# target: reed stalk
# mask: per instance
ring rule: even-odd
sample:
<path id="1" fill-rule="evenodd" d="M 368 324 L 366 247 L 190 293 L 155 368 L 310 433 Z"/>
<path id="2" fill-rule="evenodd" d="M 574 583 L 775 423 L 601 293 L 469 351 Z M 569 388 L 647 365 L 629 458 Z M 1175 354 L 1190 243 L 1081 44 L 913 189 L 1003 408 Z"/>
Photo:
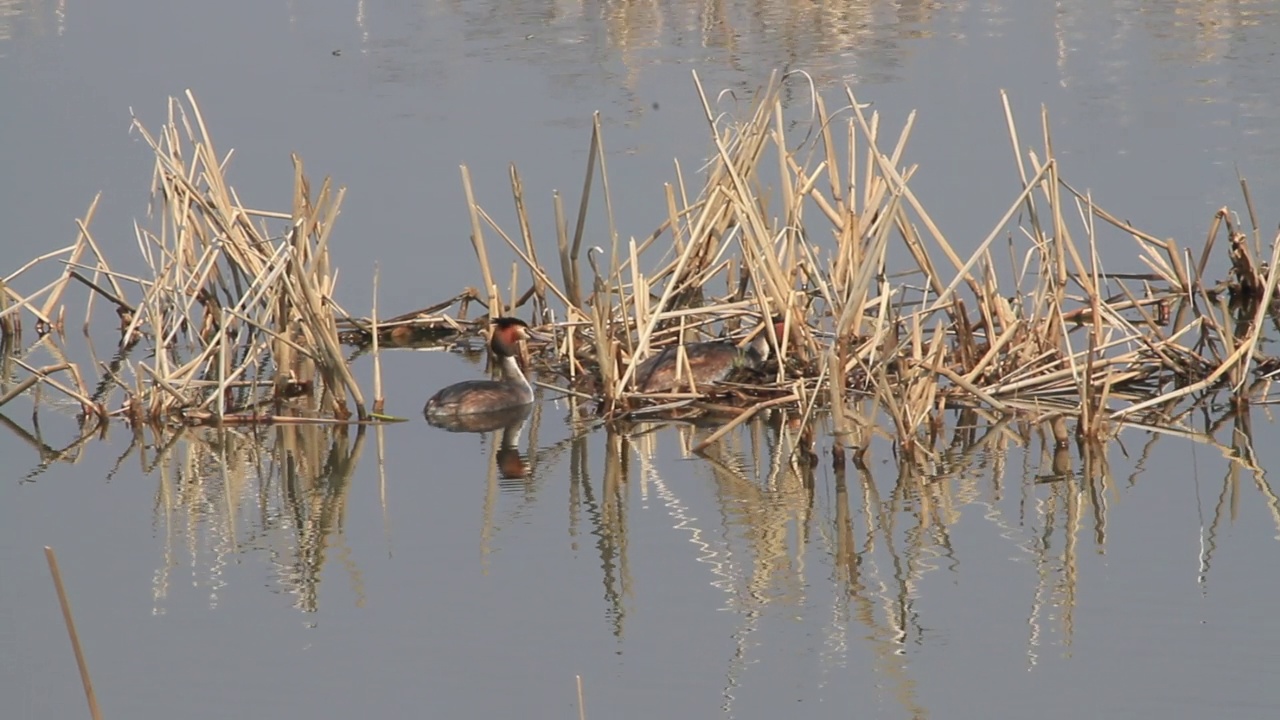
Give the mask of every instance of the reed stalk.
<path id="1" fill-rule="evenodd" d="M 85 656 L 77 632 L 69 600 L 59 568 L 55 551 L 47 545 L 44 550 L 59 601 L 66 627 L 76 660 L 90 712 L 91 717 L 95 720 L 101 720 L 102 715 L 90 677 Z"/>

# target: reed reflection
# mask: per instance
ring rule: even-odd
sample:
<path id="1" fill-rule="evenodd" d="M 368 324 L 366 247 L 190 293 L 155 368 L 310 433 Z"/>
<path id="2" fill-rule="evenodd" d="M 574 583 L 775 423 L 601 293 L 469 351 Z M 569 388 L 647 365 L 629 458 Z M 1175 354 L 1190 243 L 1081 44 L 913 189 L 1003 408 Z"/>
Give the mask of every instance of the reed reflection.
<path id="1" fill-rule="evenodd" d="M 941 37 L 997 36 L 1010 34 L 1012 24 L 1022 19 L 1010 4 L 974 4 L 961 2 L 861 0 L 845 3 L 734 3 L 721 0 L 625 0 L 600 6 L 539 0 L 477 3 L 446 2 L 443 6 L 465 22 L 467 38 L 484 41 L 508 27 L 527 42 L 507 49 L 539 62 L 557 62 L 565 52 L 577 52 L 583 37 L 599 37 L 625 66 L 624 84 L 633 88 L 655 52 L 692 48 L 710 51 L 730 67 L 803 67 L 821 79 L 855 74 L 878 81 L 892 80 L 912 49 L 912 41 Z M 1217 3 L 1177 0 L 1165 3 L 1122 7 L 1085 2 L 1057 3 L 1052 18 L 1062 83 L 1069 86 L 1089 74 L 1076 68 L 1072 58 L 1098 55 L 1097 48 L 1087 49 L 1083 39 L 1099 40 L 1109 82 L 1125 68 L 1138 31 L 1158 41 L 1158 60 L 1186 65 L 1212 63 L 1248 53 L 1250 33 L 1263 32 L 1278 10 L 1263 0 Z M 66 0 L 0 0 L 0 42 L 65 33 L 68 10 Z M 378 49 L 388 42 L 388 28 L 417 30 L 430 19 L 435 3 L 410 3 L 411 21 L 383 25 L 382 11 L 360 1 L 349 15 L 365 47 Z M 288 22 L 294 24 L 321 11 L 288 4 Z M 597 47 L 583 47 L 597 72 L 602 62 Z M 1089 34 L 1101 22 L 1112 31 L 1099 39 Z M 546 43 L 557 41 L 559 52 L 548 52 Z M 483 44 L 472 52 L 491 52 Z M 403 49 L 402 41 L 389 46 Z"/>
<path id="2" fill-rule="evenodd" d="M 1027 561 L 1034 573 L 1018 593 L 1026 597 L 1026 661 L 1034 668 L 1046 643 L 1070 649 L 1076 630 L 1081 551 L 1107 552 L 1110 502 L 1140 481 L 1157 448 L 1188 440 L 1213 449 L 1224 459 L 1215 503 L 1207 503 L 1198 562 L 1200 582 L 1207 587 L 1223 535 L 1247 506 L 1251 484 L 1280 533 L 1280 502 L 1257 459 L 1250 406 L 1244 404 L 1222 411 L 1172 410 L 1125 452 L 1130 475 L 1120 483 L 1114 478 L 1117 445 L 1082 441 L 1064 412 L 1003 416 L 973 408 L 943 413 L 915 450 L 884 452 L 892 435 L 868 421 L 868 407 L 854 408 L 863 436 L 852 449 L 832 440 L 832 418 L 771 409 L 696 452 L 724 421 L 649 422 L 595 432 L 596 422 L 575 403 L 561 401 L 455 424 L 447 431 L 484 433 L 491 448 L 479 541 L 487 559 L 503 496 L 517 500 L 509 516 L 524 512 L 568 471 L 568 526 L 571 548 L 595 547 L 606 626 L 622 642 L 631 607 L 646 596 L 632 575 L 634 501 L 669 516 L 671 531 L 681 534 L 737 624 L 725 660 L 725 702 L 731 705 L 753 662 L 768 650 L 761 629 L 801 614 L 825 616 L 822 659 L 827 668 L 843 667 L 852 655 L 870 653 L 906 708 L 916 706 L 908 649 L 929 642 L 921 603 L 930 573 L 963 573 L 967 561 L 955 537 L 958 519 L 974 512 Z M 224 570 L 237 556 L 256 555 L 274 567 L 278 585 L 304 613 L 318 609 L 324 565 L 335 554 L 357 599 L 364 596 L 360 570 L 349 558 L 344 534 L 350 481 L 363 453 L 366 432 L 358 426 L 312 425 L 134 430 L 117 421 L 118 459 L 104 473 L 116 476 L 136 460 L 141 474 L 156 478 L 154 517 L 162 558 L 154 577 L 154 612 L 165 613 L 174 570 L 187 565 L 215 607 L 227 582 Z M 29 418 L 0 415 L 0 424 L 35 452 L 31 479 L 55 464 L 80 464 L 85 444 L 106 436 L 107 426 L 69 406 L 38 398 L 34 387 L 17 393 L 15 400 L 32 399 Z M 60 357 L 55 334 L 24 348 L 8 348 L 0 357 L 38 365 Z M 560 412 L 553 425 L 569 429 L 568 437 L 543 446 L 538 438 L 547 412 Z M 0 374 L 0 397 L 18 388 L 12 371 Z M 681 480 L 667 482 L 673 457 L 686 459 Z"/>
<path id="3" fill-rule="evenodd" d="M 672 530 L 686 535 L 697 561 L 706 566 L 708 583 L 724 593 L 723 607 L 739 619 L 726 665 L 725 704 L 730 708 L 752 662 L 768 652 L 760 629 L 796 615 L 778 611 L 788 607 L 812 614 L 816 605 L 832 603 L 821 659 L 827 668 L 845 667 L 851 653 L 871 651 L 876 667 L 890 682 L 898 702 L 916 718 L 928 715 L 918 700 L 907 649 L 928 644 L 921 603 L 930 573 L 962 573 L 963 558 L 953 537 L 959 518 L 975 511 L 996 529 L 998 537 L 1028 556 L 1035 575 L 1028 588 L 1026 657 L 1034 668 L 1047 641 L 1068 650 L 1074 641 L 1082 540 L 1105 553 L 1108 502 L 1117 491 L 1110 453 L 1115 446 L 1080 440 L 1065 415 L 1049 412 L 1038 418 L 1000 417 L 975 408 L 949 412 L 934 427 L 932 440 L 907 453 L 897 447 L 893 463 L 873 464 L 871 448 L 881 447 L 875 429 L 849 460 L 842 442 L 820 449 L 818 440 L 831 437 L 828 417 L 804 421 L 797 413 L 775 411 L 746 423 L 699 451 L 694 450 L 719 427 L 712 422 L 644 422 L 608 436 L 603 500 L 592 494 L 585 437 L 578 440 L 572 462 L 570 533 L 575 534 L 580 505 L 587 504 L 598 542 L 608 618 L 621 638 L 628 604 L 645 595 L 628 574 L 627 499 L 657 497 L 656 509 L 670 516 Z M 1213 432 L 1193 434 L 1198 442 L 1213 443 L 1233 459 L 1215 520 L 1233 518 L 1239 471 L 1249 469 L 1247 414 L 1240 414 L 1232 427 L 1236 448 L 1217 444 Z M 693 458 L 706 477 L 718 515 L 699 510 L 696 489 L 666 481 L 674 442 L 677 457 Z M 1280 529 L 1280 505 L 1258 470 L 1254 474 Z M 1210 529 L 1203 567 L 1211 560 L 1217 521 Z M 1160 436 L 1148 434 L 1142 457 L 1152 452 Z M 819 460 L 825 453 L 832 461 L 828 475 Z M 827 568 L 825 578 L 812 577 L 813 568 Z"/>
<path id="4" fill-rule="evenodd" d="M 850 621 L 864 624 L 881 670 L 892 679 L 899 702 L 917 718 L 927 714 L 914 699 L 915 688 L 902 649 L 909 638 L 920 638 L 919 619 L 913 605 L 918 593 L 912 582 L 923 569 L 923 534 L 895 529 L 898 517 L 911 511 L 903 507 L 922 476 L 903 473 L 891 499 L 884 502 L 867 466 L 859 461 L 860 502 L 851 501 L 842 448 L 834 472 L 834 497 L 817 489 L 831 486 L 819 481 L 818 437 L 825 436 L 826 418 L 805 420 L 800 413 L 779 410 L 762 414 L 703 448 L 704 440 L 719 431 L 719 423 L 706 419 L 700 422 L 648 422 L 631 427 L 628 437 L 640 460 L 640 486 L 633 491 L 656 494 L 676 531 L 687 533 L 698 561 L 706 566 L 710 584 L 724 593 L 723 607 L 739 618 L 725 666 L 724 712 L 731 713 L 749 668 L 771 652 L 760 630 L 768 626 L 792 622 L 795 613 L 779 611 L 790 607 L 813 614 L 818 603 L 834 603 L 821 656 L 826 667 L 841 667 L 856 644 L 850 641 Z M 706 475 L 718 514 L 711 522 L 676 485 L 665 481 L 663 443 L 674 440 L 681 457 L 696 458 Z M 811 568 L 830 568 L 825 581 L 811 575 Z"/>
<path id="5" fill-rule="evenodd" d="M 427 418 L 429 424 L 445 431 L 478 434 L 492 449 L 492 461 L 486 464 L 484 497 L 481 510 L 480 537 L 481 570 L 487 574 L 494 549 L 493 542 L 500 527 L 510 520 L 528 513 L 535 505 L 547 480 L 539 470 L 544 466 L 559 467 L 566 450 L 569 455 L 571 517 L 570 534 L 576 551 L 579 532 L 577 525 L 578 510 L 584 501 L 600 538 L 614 538 L 616 533 L 599 531 L 600 523 L 615 522 L 619 509 L 612 503 L 599 504 L 592 488 L 586 459 L 588 439 L 596 424 L 587 420 L 580 406 L 570 405 L 569 436 L 544 446 L 540 439 L 545 414 L 552 404 L 544 403 L 540 389 L 533 404 L 489 413 L 478 413 L 447 418 Z M 617 633 L 621 632 L 620 595 L 610 590 L 605 594 L 611 597 L 611 615 L 617 623 Z M 601 548 L 603 562 L 607 565 L 613 562 L 614 551 L 607 546 Z M 502 496 L 515 498 L 516 502 L 499 515 Z M 612 479 L 618 472 L 611 462 L 605 476 Z M 552 481 L 561 476 L 559 471 L 548 475 Z M 521 441 L 527 430 L 527 439 Z"/>
<path id="6" fill-rule="evenodd" d="M 1074 90 L 1087 102 L 1106 105 L 1125 124 L 1140 118 L 1144 64 L 1134 56 L 1148 48 L 1154 62 L 1173 70 L 1222 66 L 1202 82 L 1204 97 L 1189 98 L 1239 107 L 1246 118 L 1262 120 L 1276 116 L 1276 105 L 1267 92 L 1240 92 L 1267 82 L 1265 57 L 1249 63 L 1238 60 L 1270 51 L 1265 31 L 1278 15 L 1274 4 L 1259 0 L 1219 3 L 1184 0 L 1152 4 L 1060 2 L 1046 15 L 1030 14 L 1016 3 L 861 0 L 842 3 L 769 2 L 735 3 L 722 0 L 625 0 L 601 5 L 534 0 L 468 3 L 453 1 L 443 4 L 468 42 L 461 51 L 475 59 L 526 62 L 543 69 L 555 84 L 578 92 L 603 72 L 609 82 L 627 89 L 627 108 L 636 117 L 650 111 L 649 100 L 639 96 L 643 78 L 657 66 L 688 61 L 756 78 L 773 68 L 802 68 L 821 84 L 842 79 L 886 84 L 900 80 L 906 66 L 925 43 L 1007 42 L 1045 20 L 1051 24 L 1058 83 Z M 401 85 L 415 78 L 439 76 L 438 47 L 424 30 L 436 5 L 419 3 L 390 11 L 358 3 L 351 17 L 365 51 L 378 57 L 381 81 Z M 291 7 L 290 18 L 314 14 L 319 11 Z M 616 60 L 623 70 L 610 70 Z"/>
<path id="7" fill-rule="evenodd" d="M 202 428 L 154 434 L 150 443 L 142 437 L 148 430 L 140 430 L 135 445 L 143 474 L 156 476 L 155 523 L 162 540 L 162 561 L 154 579 L 154 613 L 164 613 L 172 572 L 182 564 L 180 548 L 184 550 L 201 586 L 208 590 L 210 607 L 218 606 L 220 590 L 227 584 L 221 574 L 234 556 L 249 552 L 260 553 L 275 567 L 278 586 L 293 599 L 294 607 L 308 613 L 318 610 L 320 581 L 326 561 L 335 550 L 359 605 L 364 600 L 363 581 L 345 542 L 344 532 L 351 477 L 361 457 L 366 437 L 364 427 L 357 427 L 352 438 L 348 425 L 283 424 L 270 428 Z"/>
<path id="8" fill-rule="evenodd" d="M 0 0 L 0 43 L 28 38 L 50 35 L 62 36 L 66 31 L 67 8 L 67 0 Z M 4 46 L 0 44 L 0 58 L 7 54 Z"/>

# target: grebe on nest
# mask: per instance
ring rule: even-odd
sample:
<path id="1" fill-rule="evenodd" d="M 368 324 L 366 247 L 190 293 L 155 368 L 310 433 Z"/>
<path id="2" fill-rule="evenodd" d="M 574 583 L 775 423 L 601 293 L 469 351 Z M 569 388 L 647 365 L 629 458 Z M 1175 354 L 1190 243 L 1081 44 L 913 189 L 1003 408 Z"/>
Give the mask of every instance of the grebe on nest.
<path id="1" fill-rule="evenodd" d="M 679 345 L 670 346 L 640 364 L 633 373 L 637 389 L 643 393 L 658 393 L 671 391 L 678 386 L 688 386 L 691 376 L 695 387 L 700 388 L 725 380 L 737 368 L 759 369 L 769 357 L 770 352 L 765 321 L 757 326 L 755 339 L 744 349 L 727 340 L 694 343 L 683 345 L 689 367 L 681 367 L 679 360 Z M 772 318 L 776 336 L 781 340 L 784 330 L 782 318 Z"/>
<path id="2" fill-rule="evenodd" d="M 501 372 L 501 380 L 479 380 L 465 381 L 443 388 L 427 401 L 424 412 L 429 420 L 441 421 L 463 415 L 490 413 L 526 406 L 533 402 L 533 392 L 516 359 L 519 349 L 519 341 L 530 338 L 527 324 L 520 319 L 504 317 L 495 320 L 489 347 L 498 360 Z"/>

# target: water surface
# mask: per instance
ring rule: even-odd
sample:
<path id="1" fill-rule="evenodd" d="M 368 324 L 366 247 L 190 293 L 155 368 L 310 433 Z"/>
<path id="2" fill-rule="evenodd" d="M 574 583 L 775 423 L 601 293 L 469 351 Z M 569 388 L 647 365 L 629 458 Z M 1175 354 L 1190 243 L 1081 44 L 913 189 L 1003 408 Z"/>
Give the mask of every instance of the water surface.
<path id="1" fill-rule="evenodd" d="M 1106 450 L 1106 472 L 1089 476 L 1075 447 L 1065 472 L 1034 432 L 964 433 L 930 473 L 902 473 L 887 442 L 873 443 L 865 471 L 833 468 L 826 425 L 814 428 L 811 464 L 789 452 L 810 444 L 779 418 L 746 426 L 700 458 L 687 450 L 707 429 L 642 426 L 625 437 L 591 429 L 562 399 L 541 402 L 518 437 L 527 477 L 502 477 L 499 438 L 432 430 L 416 413 L 433 389 L 482 372 L 455 354 L 396 352 L 383 358 L 393 411 L 417 421 L 363 433 L 316 428 L 133 437 L 124 426 L 81 446 L 70 408 L 10 403 L 0 445 L 0 695 L 8 718 L 76 717 L 84 702 L 40 548 L 57 547 L 106 717 L 376 716 L 574 717 L 576 675 L 583 675 L 588 717 L 1271 717 L 1280 706 L 1275 597 L 1280 508 L 1266 476 L 1277 444 L 1266 408 L 1252 411 L 1252 448 L 1229 421 L 1215 429 L 1216 444 L 1127 432 Z M 673 178 L 673 157 L 689 172 L 711 151 L 690 75 L 744 96 L 774 69 L 805 70 L 832 103 L 846 81 L 894 127 L 919 110 L 908 158 L 922 165 L 911 186 L 960 250 L 975 247 L 1019 189 L 997 94 L 1007 88 L 1026 133 L 1046 106 L 1065 176 L 1144 229 L 1194 246 L 1221 205 L 1240 208 L 1237 172 L 1249 178 L 1264 228 L 1277 224 L 1277 10 L 1268 2 L 850 3 L 614 2 L 88 4 L 0 1 L 0 199 L 2 271 L 74 239 L 74 220 L 102 190 L 94 236 L 129 269 L 135 218 L 144 222 L 152 158 L 129 128 L 132 112 L 153 128 L 165 121 L 166 97 L 194 91 L 242 198 L 259 208 L 288 206 L 293 152 L 349 190 L 334 242 L 344 306 L 367 308 L 374 261 L 380 264 L 383 308 L 413 310 L 478 283 L 457 167 L 470 166 L 480 199 L 510 226 L 508 163 L 520 166 L 540 247 L 552 247 L 550 191 L 577 198 L 593 112 L 601 111 L 619 231 L 642 237 L 666 217 L 661 185 Z M 1104 248 L 1109 270 L 1144 270 L 1125 248 Z M 788 84 L 797 117 L 810 101 L 804 81 Z"/>

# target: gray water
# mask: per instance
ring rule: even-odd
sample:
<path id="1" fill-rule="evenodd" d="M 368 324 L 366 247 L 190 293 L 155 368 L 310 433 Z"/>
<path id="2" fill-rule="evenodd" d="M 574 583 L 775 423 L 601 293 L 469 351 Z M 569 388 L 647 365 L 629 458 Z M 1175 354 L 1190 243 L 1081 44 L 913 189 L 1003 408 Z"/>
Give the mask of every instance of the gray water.
<path id="1" fill-rule="evenodd" d="M 71 411 L 50 395 L 37 416 L 28 397 L 5 406 L 0 451 L 0 700 L 5 718 L 85 717 L 84 697 L 40 548 L 57 548 L 97 691 L 107 718 L 344 717 L 576 717 L 576 675 L 583 677 L 587 717 L 1273 717 L 1280 708 L 1280 623 L 1272 607 L 1280 585 L 1280 507 L 1267 481 L 1278 435 L 1266 407 L 1252 411 L 1253 448 L 1227 422 L 1214 430 L 1217 444 L 1127 431 L 1108 448 L 1104 476 L 1058 475 L 1044 445 L 997 438 L 940 459 L 935 478 L 901 476 L 887 443 L 872 444 L 867 471 L 832 469 L 829 435 L 816 434 L 816 466 L 793 463 L 787 425 L 750 424 L 700 458 L 687 449 L 709 431 L 660 426 L 623 438 L 585 429 L 564 401 L 542 401 L 518 438 L 528 476 L 506 480 L 494 467 L 497 438 L 432 430 L 415 413 L 434 388 L 481 373 L 455 354 L 398 352 L 383 357 L 391 411 L 417 420 L 359 436 L 326 429 L 192 432 L 161 448 L 149 433 L 134 448 L 125 427 L 79 446 Z M 846 81 L 894 127 L 919 110 L 908 159 L 922 164 L 911 186 L 959 249 L 975 247 L 1019 190 L 997 92 L 1007 88 L 1027 133 L 1047 106 L 1064 175 L 1139 227 L 1196 246 L 1221 205 L 1241 209 L 1237 173 L 1248 178 L 1265 229 L 1280 220 L 1280 9 L 1267 2 L 852 3 L 274 2 L 81 4 L 0 0 L 0 274 L 74 239 L 75 220 L 101 190 L 94 236 L 126 266 L 134 251 L 133 220 L 145 220 L 152 156 L 129 127 L 131 111 L 153 130 L 165 121 L 166 97 L 192 89 L 222 153 L 235 147 L 229 178 L 250 205 L 288 207 L 293 152 L 349 190 L 332 246 L 342 277 L 337 300 L 358 312 L 369 304 L 374 263 L 380 265 L 383 308 L 413 310 L 479 283 L 457 165 L 469 165 L 481 201 L 509 223 L 508 163 L 520 166 L 539 243 L 551 243 L 551 190 L 577 198 L 594 111 L 601 111 L 619 229 L 642 237 L 666 217 L 661 185 L 710 152 L 690 71 L 710 89 L 747 93 L 776 69 L 805 70 L 830 99 Z M 1144 271 L 1127 247 L 1105 248 L 1110 271 Z M 277 467 L 287 448 L 297 467 Z"/>

